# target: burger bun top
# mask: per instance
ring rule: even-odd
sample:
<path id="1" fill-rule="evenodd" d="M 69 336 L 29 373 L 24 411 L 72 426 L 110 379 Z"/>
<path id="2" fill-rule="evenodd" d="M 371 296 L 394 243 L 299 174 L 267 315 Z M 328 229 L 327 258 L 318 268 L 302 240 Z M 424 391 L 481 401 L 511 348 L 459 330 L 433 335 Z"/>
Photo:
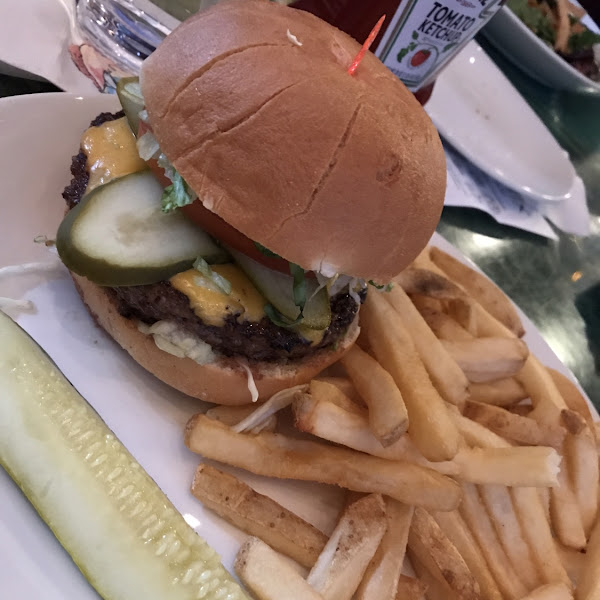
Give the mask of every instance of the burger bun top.
<path id="1" fill-rule="evenodd" d="M 431 237 L 442 210 L 446 179 L 445 160 L 439 136 L 427 115 L 408 89 L 369 51 L 353 76 L 347 70 L 361 47 L 351 37 L 308 13 L 263 0 L 229 0 L 190 18 L 175 30 L 143 64 L 141 84 L 150 124 L 162 150 L 206 207 L 248 237 L 302 267 L 329 275 L 340 273 L 387 283 L 416 257 Z"/>

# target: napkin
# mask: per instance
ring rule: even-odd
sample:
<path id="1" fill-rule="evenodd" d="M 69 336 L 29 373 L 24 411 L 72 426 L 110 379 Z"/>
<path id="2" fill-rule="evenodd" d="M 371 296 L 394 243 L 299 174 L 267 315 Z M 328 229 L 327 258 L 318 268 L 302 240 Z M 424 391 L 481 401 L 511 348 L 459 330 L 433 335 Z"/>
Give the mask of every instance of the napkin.
<path id="1" fill-rule="evenodd" d="M 445 145 L 448 172 L 445 205 L 479 209 L 491 215 L 497 222 L 524 230 L 554 240 L 559 238 L 548 221 L 562 231 L 582 236 L 590 235 L 590 215 L 587 207 L 585 189 L 580 177 L 575 178 L 573 187 L 568 197 L 559 201 L 537 201 L 520 194 L 488 176 L 449 146 Z"/>

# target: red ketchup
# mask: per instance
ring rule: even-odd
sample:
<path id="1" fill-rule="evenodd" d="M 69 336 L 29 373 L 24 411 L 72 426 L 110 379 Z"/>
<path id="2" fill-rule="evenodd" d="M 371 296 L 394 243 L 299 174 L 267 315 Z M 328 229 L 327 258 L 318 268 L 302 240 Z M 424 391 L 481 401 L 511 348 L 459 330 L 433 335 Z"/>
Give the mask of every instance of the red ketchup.
<path id="1" fill-rule="evenodd" d="M 370 48 L 404 83 L 423 105 L 430 98 L 436 76 L 453 57 L 499 9 L 506 0 L 295 0 L 291 6 L 310 12 L 349 34 L 362 44 L 381 15 L 386 14 L 385 22 Z"/>

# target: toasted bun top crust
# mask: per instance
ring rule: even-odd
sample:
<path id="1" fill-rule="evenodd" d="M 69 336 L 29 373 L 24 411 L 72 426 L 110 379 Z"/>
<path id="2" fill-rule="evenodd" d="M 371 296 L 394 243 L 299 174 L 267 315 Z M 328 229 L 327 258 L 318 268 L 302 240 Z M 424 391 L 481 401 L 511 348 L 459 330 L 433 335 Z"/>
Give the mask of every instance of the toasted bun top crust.
<path id="1" fill-rule="evenodd" d="M 426 245 L 440 217 L 445 188 L 445 160 L 438 134 L 425 112 L 404 85 L 371 53 L 367 53 L 353 77 L 346 72 L 361 46 L 347 35 L 310 14 L 262 0 L 232 0 L 198 14 L 179 26 L 143 64 L 141 83 L 151 125 L 163 151 L 206 206 L 250 238 L 303 267 L 328 273 L 338 272 L 386 283 L 404 268 Z M 287 29 L 303 44 L 299 47 L 287 37 Z"/>

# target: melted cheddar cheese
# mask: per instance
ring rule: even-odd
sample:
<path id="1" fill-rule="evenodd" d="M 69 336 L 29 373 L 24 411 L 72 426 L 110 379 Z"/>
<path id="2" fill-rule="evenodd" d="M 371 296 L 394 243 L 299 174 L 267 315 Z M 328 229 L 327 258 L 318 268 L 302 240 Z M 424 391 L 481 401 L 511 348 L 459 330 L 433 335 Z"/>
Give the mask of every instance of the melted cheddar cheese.
<path id="1" fill-rule="evenodd" d="M 226 318 L 233 315 L 237 317 L 238 322 L 246 321 L 259 322 L 265 315 L 264 308 L 265 300 L 245 274 L 237 266 L 229 264 L 211 266 L 212 270 L 231 282 L 232 290 L 229 295 L 215 289 L 214 284 L 195 269 L 191 269 L 177 274 L 170 279 L 171 285 L 189 298 L 190 304 L 196 315 L 209 325 L 222 326 Z"/>
<path id="2" fill-rule="evenodd" d="M 99 126 L 92 126 L 84 132 L 81 142 L 81 147 L 87 157 L 87 169 L 89 173 L 88 191 L 115 178 L 140 171 L 148 167 L 139 155 L 136 144 L 136 139 L 129 126 L 127 119 L 124 117 L 119 119 L 106 122 Z"/>

